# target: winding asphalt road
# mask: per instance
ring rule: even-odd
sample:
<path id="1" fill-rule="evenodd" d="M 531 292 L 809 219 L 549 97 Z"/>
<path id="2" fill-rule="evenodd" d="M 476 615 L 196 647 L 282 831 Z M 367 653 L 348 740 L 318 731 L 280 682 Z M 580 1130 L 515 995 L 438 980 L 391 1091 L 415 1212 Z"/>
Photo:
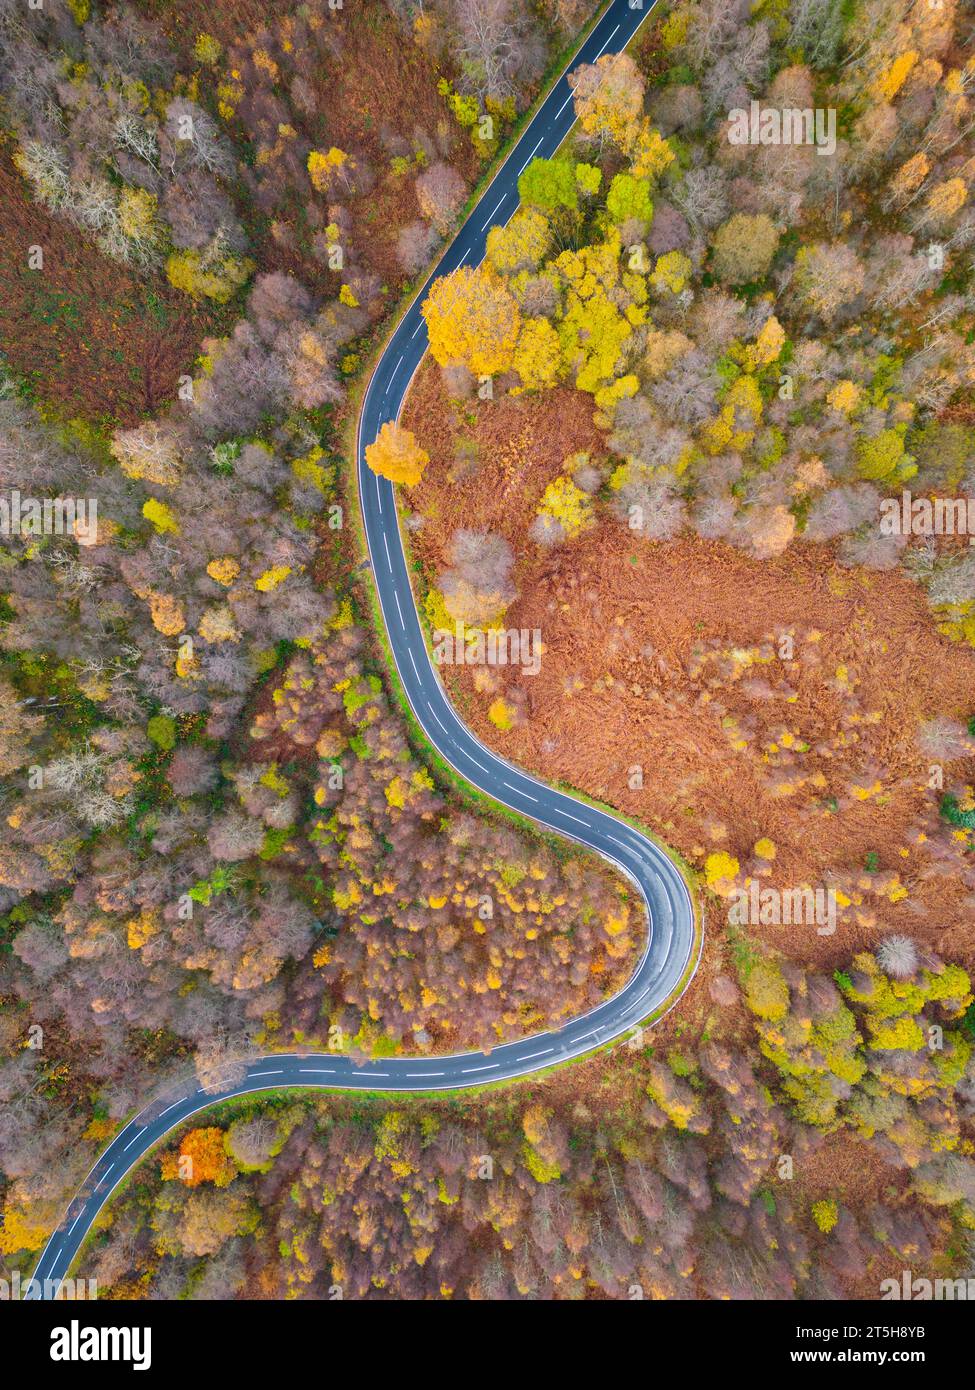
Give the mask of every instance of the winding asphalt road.
<path id="1" fill-rule="evenodd" d="M 133 1166 L 171 1130 L 215 1102 L 269 1089 L 296 1086 L 384 1092 L 427 1092 L 466 1088 L 527 1075 L 580 1056 L 625 1034 L 678 998 L 695 950 L 694 907 L 688 886 L 673 862 L 655 843 L 615 817 L 539 782 L 483 746 L 457 717 L 429 658 L 411 588 L 391 483 L 375 476 L 365 464 L 364 449 L 387 420 L 397 419 L 410 381 L 427 348 L 426 327 L 419 309 L 433 279 L 463 264 L 477 265 L 483 257 L 488 227 L 507 222 L 517 205 L 517 177 L 532 158 L 552 156 L 573 123 L 571 92 L 564 74 L 548 95 L 393 334 L 373 374 L 361 410 L 357 440 L 358 481 L 368 547 L 390 645 L 410 706 L 429 740 L 463 778 L 500 803 L 600 853 L 630 878 L 646 903 L 650 927 L 646 949 L 633 976 L 619 993 L 561 1028 L 479 1053 L 431 1057 L 397 1057 L 358 1065 L 341 1053 L 271 1054 L 255 1062 L 222 1089 L 206 1092 L 195 1082 L 154 1102 L 128 1123 L 98 1159 L 39 1258 L 28 1297 L 50 1296 L 54 1282 L 64 1278 L 95 1217 Z M 650 9 L 630 9 L 629 0 L 613 0 L 568 68 L 624 48 Z"/>

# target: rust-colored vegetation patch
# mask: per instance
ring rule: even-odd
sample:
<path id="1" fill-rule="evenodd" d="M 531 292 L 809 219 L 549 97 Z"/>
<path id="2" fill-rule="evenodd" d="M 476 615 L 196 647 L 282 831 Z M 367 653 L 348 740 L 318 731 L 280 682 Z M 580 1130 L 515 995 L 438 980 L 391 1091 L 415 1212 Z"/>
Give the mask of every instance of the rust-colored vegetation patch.
<path id="1" fill-rule="evenodd" d="M 353 6 L 344 12 L 341 57 L 326 75 L 330 95 L 324 111 L 323 143 L 362 150 L 380 176 L 370 195 L 352 199 L 353 241 L 358 259 L 392 288 L 400 287 L 406 278 L 395 254 L 399 230 L 421 217 L 412 174 L 389 175 L 390 157 L 379 136 L 383 130 L 395 132 L 413 145 L 419 129 L 429 138 L 441 133 L 452 139 L 448 162 L 470 186 L 476 177 L 478 158 L 467 133 L 456 125 L 436 87 L 440 72 L 415 43 L 406 40 L 392 15 L 382 6 Z"/>
<path id="2" fill-rule="evenodd" d="M 861 1210 L 878 1201 L 896 1205 L 909 1191 L 909 1170 L 895 1168 L 881 1159 L 874 1148 L 841 1131 L 822 1137 L 811 1152 L 804 1154 L 795 1171 L 796 1192 L 810 1203 L 842 1193 L 844 1202 L 851 1207 Z"/>
<path id="3" fill-rule="evenodd" d="M 467 132 L 460 128 L 436 87 L 440 76 L 454 76 L 447 61 L 443 69 L 408 34 L 380 0 L 323 11 L 324 42 L 301 56 L 314 55 L 306 79 L 317 98 L 312 112 L 290 103 L 287 116 L 303 144 L 324 152 L 335 146 L 370 168 L 369 190 L 346 197 L 340 188 L 332 197 L 314 191 L 302 159 L 294 172 L 279 171 L 273 190 L 255 199 L 240 183 L 238 206 L 256 245 L 254 254 L 261 270 L 290 272 L 321 294 L 337 294 L 345 278 L 311 248 L 315 227 L 327 224 L 329 203 L 345 202 L 350 221 L 346 244 L 352 248 L 356 266 L 377 275 L 388 294 L 397 291 L 407 279 L 396 253 L 401 228 L 422 218 L 414 181 L 423 166 L 414 162 L 417 149 L 449 149 L 445 158 L 469 186 L 475 180 L 479 159 Z M 161 27 L 188 71 L 198 70 L 203 92 L 215 108 L 217 84 L 243 70 L 245 88 L 255 80 L 242 63 L 259 51 L 279 66 L 279 81 L 267 89 L 262 110 L 270 120 L 271 102 L 283 100 L 291 82 L 289 35 L 294 5 L 244 3 L 222 11 L 199 0 L 179 0 L 176 5 L 147 0 L 139 7 Z M 201 68 L 193 50 L 199 33 L 211 34 L 225 51 L 212 69 Z M 221 125 L 241 153 L 257 133 L 239 112 Z M 401 147 L 410 166 L 399 174 L 393 170 L 391 152 Z"/>
<path id="4" fill-rule="evenodd" d="M 868 1226 L 871 1211 L 879 1205 L 897 1211 L 911 1211 L 915 1200 L 910 1191 L 908 1170 L 887 1164 L 873 1147 L 840 1131 L 820 1138 L 796 1165 L 794 1182 L 782 1185 L 791 1189 L 789 1194 L 800 1209 L 809 1212 L 814 1204 L 823 1200 L 834 1200 L 860 1222 Z M 893 1278 L 900 1283 L 905 1257 L 891 1248 L 876 1248 L 860 1274 L 850 1270 L 843 1281 L 849 1298 L 859 1300 L 876 1300 L 880 1298 L 882 1281 Z M 950 1244 L 952 1230 L 951 1220 L 942 1216 L 938 1221 L 938 1258 L 943 1259 L 943 1249 Z M 806 1217 L 807 1232 L 812 1235 L 812 1220 Z M 777 1184 L 773 1175 L 770 1185 L 773 1190 Z"/>
<path id="5" fill-rule="evenodd" d="M 450 403 L 446 399 L 439 369 L 427 356 L 408 394 L 401 420 L 432 457 L 422 482 L 409 493 L 409 505 L 424 524 L 415 534 L 414 549 L 432 574 L 446 561 L 451 534 L 458 528 L 488 530 L 503 535 L 516 548 L 518 576 L 537 548 L 525 538 L 545 485 L 560 473 L 566 455 L 581 449 L 605 454 L 604 441 L 592 421 L 592 399 L 570 388 L 558 388 L 538 397 L 503 397 L 491 402 L 472 400 Z"/>
<path id="6" fill-rule="evenodd" d="M 210 33 L 225 47 L 238 39 L 241 35 L 294 11 L 294 5 L 288 0 L 234 0 L 233 5 L 216 5 L 207 0 L 140 0 L 131 7 L 150 20 L 165 36 L 170 44 L 185 57 L 190 58 L 196 37 L 202 32 Z"/>
<path id="7" fill-rule="evenodd" d="M 0 220 L 5 230 L 0 242 L 0 315 L 4 351 L 13 370 L 25 378 L 33 395 L 66 415 L 128 426 L 174 397 L 180 374 L 191 371 L 201 338 L 215 331 L 227 316 L 223 311 L 197 305 L 158 275 L 148 279 L 105 257 L 76 227 L 51 216 L 33 199 L 5 150 L 0 157 Z M 29 269 L 28 258 L 32 245 L 43 250 L 43 269 Z"/>
<path id="8" fill-rule="evenodd" d="M 833 968 L 891 931 L 905 931 L 948 957 L 971 965 L 975 957 L 972 905 L 959 873 L 958 847 L 938 812 L 943 791 L 970 781 L 975 763 L 931 752 L 920 737 L 924 723 L 942 715 L 966 721 L 973 707 L 974 654 L 938 635 L 921 591 L 902 575 L 842 568 L 827 547 L 797 545 L 772 562 L 757 563 L 725 544 L 686 538 L 663 544 L 644 541 L 608 512 L 605 489 L 593 527 L 554 550 L 543 550 L 525 534 L 539 498 L 567 454 L 597 447 L 589 399 L 565 390 L 532 400 L 448 404 L 437 372 L 426 367 L 417 380 L 404 419 L 431 454 L 431 464 L 408 501 L 425 522 L 411 537 L 427 583 L 435 583 L 452 530 L 459 526 L 500 531 L 514 547 L 518 596 L 505 617 L 506 626 L 541 630 L 544 646 L 540 675 L 498 668 L 443 668 L 447 683 L 474 731 L 500 753 L 551 781 L 569 784 L 646 823 L 695 864 L 723 849 L 764 886 L 833 885 L 850 897 L 834 935 L 821 935 L 811 926 L 750 928 L 771 944 L 810 963 Z M 487 715 L 499 693 L 516 712 L 515 726 L 502 733 Z M 753 846 L 764 838 L 775 844 L 773 861 L 756 858 Z M 472 472 L 458 477 L 459 440 Z M 929 785 L 934 764 L 941 765 L 944 788 Z M 723 905 L 712 900 L 711 923 L 724 918 Z"/>

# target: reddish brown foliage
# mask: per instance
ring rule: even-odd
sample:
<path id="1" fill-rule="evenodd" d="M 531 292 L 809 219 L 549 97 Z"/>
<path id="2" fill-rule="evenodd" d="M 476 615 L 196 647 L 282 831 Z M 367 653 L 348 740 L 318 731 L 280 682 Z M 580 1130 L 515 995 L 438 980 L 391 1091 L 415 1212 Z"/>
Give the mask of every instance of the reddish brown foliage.
<path id="1" fill-rule="evenodd" d="M 505 617 L 507 626 L 541 628 L 545 651 L 538 677 L 506 672 L 503 685 L 528 716 L 520 726 L 501 734 L 486 714 L 496 691 L 476 668 L 444 668 L 446 680 L 477 734 L 512 760 L 550 780 L 567 782 L 640 818 L 695 861 L 719 847 L 747 858 L 756 839 L 768 835 L 776 843 L 775 882 L 818 882 L 831 870 L 861 869 L 870 851 L 909 888 L 909 904 L 870 900 L 876 919 L 830 937 L 804 931 L 801 944 L 776 927 L 760 929 L 780 948 L 826 964 L 871 944 L 909 917 L 911 934 L 968 964 L 971 960 L 970 912 L 962 883 L 933 873 L 926 847 L 915 847 L 912 831 L 925 817 L 937 819 L 936 795 L 926 785 L 928 761 L 917 742 L 921 722 L 942 714 L 960 718 L 970 709 L 975 657 L 937 634 L 920 589 L 899 575 L 841 568 L 827 546 L 797 545 L 778 559 L 758 564 L 725 545 L 688 537 L 665 545 L 644 542 L 605 514 L 594 528 L 553 551 L 543 551 L 525 535 L 535 504 L 566 452 L 593 446 L 589 400 L 565 391 L 526 403 L 485 403 L 465 433 L 477 447 L 478 473 L 460 484 L 453 475 L 457 428 L 435 372 L 421 373 L 404 417 L 431 453 L 431 464 L 411 500 L 429 522 L 411 541 L 432 583 L 443 566 L 442 543 L 457 523 L 501 533 L 515 549 L 519 597 Z M 746 680 L 716 679 L 710 667 L 694 670 L 695 650 L 746 648 L 790 629 L 818 660 L 788 677 L 798 691 L 792 703 L 755 694 Z M 771 791 L 764 733 L 745 749 L 734 750 L 725 717 L 747 724 L 777 720 L 814 744 L 848 728 L 845 746 L 823 756 L 825 784 L 784 795 Z M 845 802 L 841 814 L 830 813 L 829 799 L 847 794 L 851 778 L 875 766 L 880 771 L 884 795 Z M 855 709 L 836 685 L 835 672 L 845 664 L 854 683 Z M 637 763 L 645 770 L 642 789 L 628 786 L 628 770 Z M 505 459 L 522 459 L 512 488 Z"/>
<path id="2" fill-rule="evenodd" d="M 25 377 L 39 398 L 60 408 L 65 414 L 129 424 L 156 410 L 175 395 L 179 374 L 191 370 L 201 338 L 217 330 L 225 315 L 211 307 L 196 307 L 183 293 L 170 287 L 162 277 L 145 278 L 102 255 L 76 228 L 47 214 L 32 198 L 5 152 L 0 159 L 0 218 L 5 230 L 0 242 L 0 301 L 3 305 L 3 344 L 10 366 Z M 45 252 L 42 271 L 28 269 L 28 249 L 36 244 Z"/>

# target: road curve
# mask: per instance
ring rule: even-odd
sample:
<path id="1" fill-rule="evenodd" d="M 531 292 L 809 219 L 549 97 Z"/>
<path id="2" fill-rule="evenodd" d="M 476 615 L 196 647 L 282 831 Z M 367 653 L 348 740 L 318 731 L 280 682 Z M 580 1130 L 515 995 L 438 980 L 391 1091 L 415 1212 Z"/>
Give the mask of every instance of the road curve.
<path id="1" fill-rule="evenodd" d="M 271 1054 L 253 1063 L 221 1089 L 204 1091 L 195 1080 L 157 1100 L 128 1122 L 96 1162 L 40 1256 L 26 1297 L 49 1297 L 66 1273 L 100 1210 L 134 1165 L 173 1129 L 214 1103 L 265 1090 L 298 1086 L 331 1089 L 420 1093 L 460 1089 L 525 1076 L 580 1056 L 633 1030 L 641 1021 L 675 1002 L 690 975 L 696 937 L 693 899 L 683 876 L 661 847 L 616 817 L 545 785 L 487 749 L 458 718 L 431 663 L 413 597 L 391 483 L 375 476 L 365 464 L 364 449 L 386 421 L 398 418 L 409 383 L 427 348 L 426 327 L 419 309 L 434 278 L 464 264 L 477 265 L 483 257 L 488 227 L 507 221 L 517 205 L 517 177 L 532 157 L 553 155 L 574 121 L 567 73 L 578 64 L 624 48 L 651 8 L 631 10 L 629 0 L 613 0 L 531 121 L 397 327 L 373 373 L 361 409 L 356 443 L 359 492 L 370 558 L 388 637 L 402 684 L 418 723 L 442 757 L 468 782 L 507 807 L 598 852 L 628 876 L 645 900 L 649 921 L 648 943 L 633 976 L 619 993 L 558 1029 L 497 1047 L 490 1052 L 430 1057 L 398 1057 L 360 1064 L 335 1053 Z"/>

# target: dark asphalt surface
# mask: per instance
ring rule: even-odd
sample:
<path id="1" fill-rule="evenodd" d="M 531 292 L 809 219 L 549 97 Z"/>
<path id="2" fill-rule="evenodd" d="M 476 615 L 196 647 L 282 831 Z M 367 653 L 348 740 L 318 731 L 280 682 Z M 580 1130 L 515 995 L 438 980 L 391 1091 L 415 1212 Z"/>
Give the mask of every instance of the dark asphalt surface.
<path id="1" fill-rule="evenodd" d="M 475 265 L 482 259 L 488 227 L 507 221 L 517 205 L 517 177 L 531 158 L 552 156 L 573 123 L 571 92 L 564 74 L 553 88 L 397 328 L 377 366 L 363 402 L 357 446 L 360 497 L 372 565 L 388 637 L 404 688 L 417 720 L 442 756 L 469 782 L 500 803 L 600 853 L 629 876 L 646 903 L 650 925 L 647 948 L 635 972 L 621 992 L 559 1029 L 482 1052 L 422 1058 L 398 1057 L 358 1065 L 339 1053 L 272 1054 L 250 1064 L 243 1080 L 235 1076 L 224 1089 L 204 1093 L 196 1079 L 152 1103 L 128 1123 L 99 1158 L 42 1253 L 33 1276 L 38 1281 L 63 1279 L 101 1207 L 135 1164 L 171 1130 L 215 1102 L 273 1088 L 296 1086 L 387 1092 L 422 1092 L 460 1089 L 523 1076 L 572 1059 L 628 1033 L 657 1010 L 674 1003 L 695 946 L 694 909 L 689 889 L 675 865 L 655 843 L 613 816 L 543 784 L 482 746 L 456 715 L 427 654 L 399 532 L 393 487 L 367 469 L 363 452 L 385 422 L 398 417 L 409 381 L 427 348 L 426 331 L 420 308 L 432 279 L 465 263 Z M 650 10 L 630 8 L 627 0 L 614 0 L 570 66 L 623 48 Z"/>

